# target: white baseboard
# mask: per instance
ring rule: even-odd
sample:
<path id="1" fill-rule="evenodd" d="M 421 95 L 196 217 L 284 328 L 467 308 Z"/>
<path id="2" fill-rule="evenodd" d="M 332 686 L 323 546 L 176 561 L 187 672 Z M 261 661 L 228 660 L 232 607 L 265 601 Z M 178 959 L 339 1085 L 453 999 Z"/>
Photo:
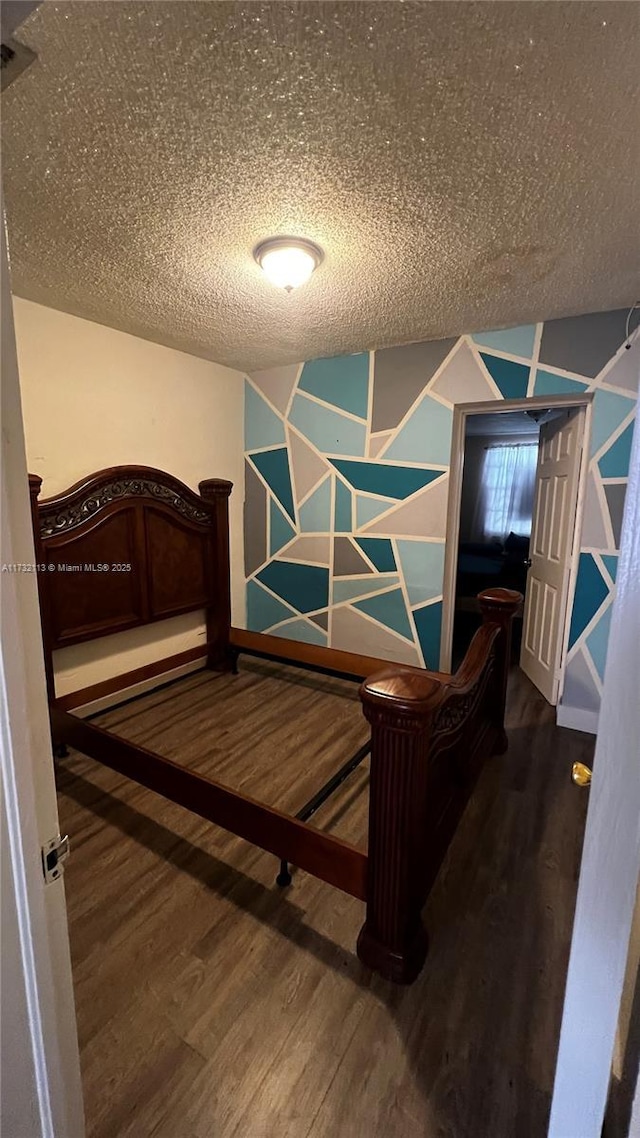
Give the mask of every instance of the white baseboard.
<path id="1" fill-rule="evenodd" d="M 556 711 L 556 721 L 558 726 L 581 731 L 596 735 L 598 730 L 599 711 L 590 710 L 573 707 L 563 704 L 558 704 Z"/>

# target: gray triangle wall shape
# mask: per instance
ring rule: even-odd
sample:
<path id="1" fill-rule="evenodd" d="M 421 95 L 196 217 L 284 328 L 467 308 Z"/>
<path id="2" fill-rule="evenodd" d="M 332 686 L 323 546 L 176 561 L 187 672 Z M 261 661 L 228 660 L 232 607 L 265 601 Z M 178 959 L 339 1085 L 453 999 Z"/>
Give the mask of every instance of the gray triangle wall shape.
<path id="1" fill-rule="evenodd" d="M 374 381 L 371 431 L 376 432 L 395 428 L 418 397 L 456 343 L 457 337 L 443 340 L 412 344 L 377 350 L 375 356 Z"/>
<path id="2" fill-rule="evenodd" d="M 335 537 L 334 542 L 334 565 L 333 570 L 335 576 L 345 576 L 369 574 L 373 572 L 371 567 L 348 538 L 344 537 Z"/>
<path id="3" fill-rule="evenodd" d="M 266 530 L 267 514 L 267 493 L 263 484 L 249 463 L 245 461 L 244 541 L 245 573 L 248 578 L 266 561 L 267 551 L 267 534 Z"/>
<path id="4" fill-rule="evenodd" d="M 620 547 L 622 525 L 626 492 L 626 484 L 622 483 L 614 483 L 612 484 L 605 484 L 604 489 L 610 517 L 616 549 Z"/>

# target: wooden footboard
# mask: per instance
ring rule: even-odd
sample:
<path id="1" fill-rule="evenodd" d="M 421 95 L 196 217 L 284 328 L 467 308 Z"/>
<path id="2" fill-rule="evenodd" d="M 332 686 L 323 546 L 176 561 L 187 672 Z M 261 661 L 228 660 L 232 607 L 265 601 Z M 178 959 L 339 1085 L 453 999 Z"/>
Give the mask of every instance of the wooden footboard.
<path id="1" fill-rule="evenodd" d="M 358 953 L 362 961 L 388 979 L 409 984 L 419 973 L 427 953 L 427 936 L 421 918 L 422 908 L 470 795 L 484 759 L 507 748 L 504 719 L 512 618 L 522 599 L 519 593 L 495 588 L 479 595 L 483 621 L 457 674 L 445 681 L 441 675 L 402 668 L 388 668 L 368 678 L 360 689 L 364 712 L 372 728 L 366 919 L 358 940 Z"/>

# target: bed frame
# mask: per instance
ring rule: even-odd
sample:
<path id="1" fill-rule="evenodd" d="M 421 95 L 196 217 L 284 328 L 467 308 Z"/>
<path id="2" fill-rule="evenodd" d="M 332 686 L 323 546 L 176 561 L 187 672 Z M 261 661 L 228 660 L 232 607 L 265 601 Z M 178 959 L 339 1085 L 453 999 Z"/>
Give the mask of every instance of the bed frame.
<path id="1" fill-rule="evenodd" d="M 91 475 L 57 497 L 39 501 L 41 478 L 29 476 L 46 672 L 53 740 L 56 751 L 70 746 L 282 859 L 279 884 L 290 884 L 289 862 L 366 903 L 366 918 L 356 946 L 361 961 L 387 979 L 404 984 L 414 980 L 424 963 L 428 942 L 420 913 L 485 759 L 506 749 L 504 716 L 512 616 L 521 601 L 520 594 L 497 588 L 479 595 L 483 621 L 456 676 L 437 673 L 231 627 L 228 510 L 231 482 L 213 479 L 199 483 L 199 495 L 169 474 L 144 466 L 118 466 Z M 372 737 L 293 818 L 71 714 L 73 708 L 155 676 L 198 658 L 205 668 L 234 672 L 241 652 L 363 681 L 360 694 Z M 54 650 L 203 608 L 206 614 L 207 645 L 58 699 L 55 695 Z M 322 802 L 371 751 L 368 851 L 312 828 L 307 822 Z"/>

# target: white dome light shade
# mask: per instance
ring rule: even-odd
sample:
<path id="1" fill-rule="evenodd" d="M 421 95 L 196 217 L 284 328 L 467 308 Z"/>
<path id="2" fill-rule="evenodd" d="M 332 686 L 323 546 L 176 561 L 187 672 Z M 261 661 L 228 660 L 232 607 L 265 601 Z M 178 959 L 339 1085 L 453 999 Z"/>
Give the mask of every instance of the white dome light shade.
<path id="1" fill-rule="evenodd" d="M 254 252 L 254 257 L 271 283 L 289 292 L 306 282 L 324 257 L 320 248 L 311 242 L 303 239 L 282 237 L 268 240 L 259 245 Z"/>

